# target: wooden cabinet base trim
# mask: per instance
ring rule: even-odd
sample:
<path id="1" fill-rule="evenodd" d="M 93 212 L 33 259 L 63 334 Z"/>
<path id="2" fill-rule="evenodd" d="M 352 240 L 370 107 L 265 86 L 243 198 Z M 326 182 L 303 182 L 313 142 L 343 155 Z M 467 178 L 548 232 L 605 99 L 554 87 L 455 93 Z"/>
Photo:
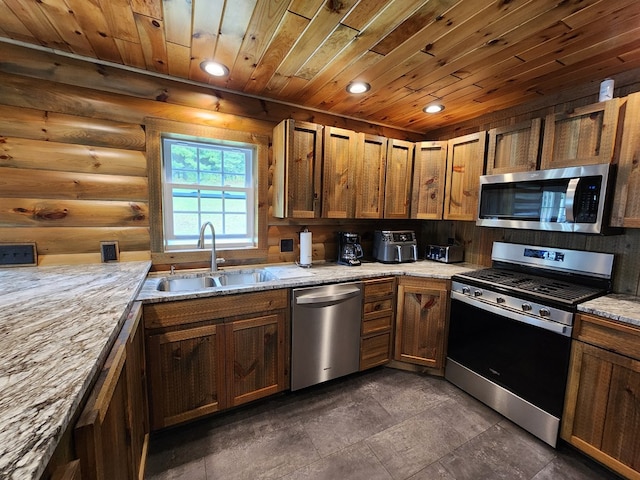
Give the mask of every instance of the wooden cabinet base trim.
<path id="1" fill-rule="evenodd" d="M 595 460 L 630 480 L 640 480 L 640 472 L 636 471 L 586 442 L 572 435 L 568 441 L 577 448 L 591 457 Z"/>
<path id="2" fill-rule="evenodd" d="M 199 418 L 216 412 L 220 410 L 219 403 L 213 403 L 196 408 L 187 412 L 172 416 L 168 416 L 164 418 L 161 425 L 156 425 L 157 428 L 161 428 L 175 425 Z"/>

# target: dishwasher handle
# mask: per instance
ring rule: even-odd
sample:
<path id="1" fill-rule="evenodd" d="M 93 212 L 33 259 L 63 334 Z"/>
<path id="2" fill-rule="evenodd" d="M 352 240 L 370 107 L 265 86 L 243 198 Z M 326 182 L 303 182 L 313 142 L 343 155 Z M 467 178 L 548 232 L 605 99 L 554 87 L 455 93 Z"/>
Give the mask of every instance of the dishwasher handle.
<path id="1" fill-rule="evenodd" d="M 311 292 L 298 296 L 295 300 L 297 304 L 304 304 L 335 303 L 361 295 L 361 291 L 358 287 L 348 286 L 341 286 L 339 290 L 328 293 L 321 291 L 315 293 Z"/>

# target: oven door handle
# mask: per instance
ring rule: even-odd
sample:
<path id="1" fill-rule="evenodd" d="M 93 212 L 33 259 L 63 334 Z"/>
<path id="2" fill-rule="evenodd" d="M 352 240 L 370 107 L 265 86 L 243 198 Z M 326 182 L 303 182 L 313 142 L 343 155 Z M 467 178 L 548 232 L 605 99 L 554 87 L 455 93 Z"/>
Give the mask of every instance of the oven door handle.
<path id="1" fill-rule="evenodd" d="M 476 308 L 523 323 L 538 327 L 559 334 L 570 337 L 572 333 L 572 327 L 551 321 L 525 315 L 518 312 L 489 304 L 455 291 L 451 291 L 451 299 L 460 301 Z"/>

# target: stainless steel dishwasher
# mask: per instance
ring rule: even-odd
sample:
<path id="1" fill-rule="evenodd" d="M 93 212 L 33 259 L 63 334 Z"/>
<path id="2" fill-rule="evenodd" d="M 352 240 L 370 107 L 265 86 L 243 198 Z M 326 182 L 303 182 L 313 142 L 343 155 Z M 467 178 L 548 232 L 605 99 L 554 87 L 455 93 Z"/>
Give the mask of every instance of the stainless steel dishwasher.
<path id="1" fill-rule="evenodd" d="M 361 282 L 356 282 L 315 287 L 293 289 L 291 380 L 291 390 L 296 390 L 355 372 L 359 370 L 360 335 L 362 314 L 362 297 L 363 287 Z"/>

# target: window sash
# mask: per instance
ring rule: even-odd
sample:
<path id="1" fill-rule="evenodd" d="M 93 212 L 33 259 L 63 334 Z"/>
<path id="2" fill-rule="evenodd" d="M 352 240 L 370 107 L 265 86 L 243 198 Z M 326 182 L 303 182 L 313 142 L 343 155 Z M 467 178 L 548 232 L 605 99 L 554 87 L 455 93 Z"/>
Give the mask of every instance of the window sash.
<path id="1" fill-rule="evenodd" d="M 163 190 L 165 241 L 165 249 L 172 250 L 194 248 L 197 242 L 200 226 L 207 221 L 211 221 L 216 228 L 216 244 L 224 248 L 244 248 L 257 246 L 256 189 L 255 181 L 257 176 L 255 171 L 257 164 L 254 146 L 232 146 L 194 141 L 162 138 L 163 174 Z M 203 184 L 195 182 L 171 181 L 174 171 L 192 172 L 196 173 L 196 178 L 200 178 L 200 172 L 218 174 L 224 179 L 226 175 L 245 176 L 245 187 Z M 171 150 L 172 145 L 183 145 L 196 148 L 196 164 L 194 168 L 172 169 Z M 200 153 L 200 149 L 205 149 L 222 151 L 220 170 L 203 170 Z M 243 173 L 225 170 L 225 153 L 240 150 L 246 155 L 245 167 Z M 194 224 L 188 233 L 175 232 L 178 218 L 175 214 L 195 217 L 189 222 Z M 176 194 L 176 190 L 184 190 L 183 198 L 195 199 L 196 208 L 176 208 L 174 199 L 179 198 Z M 221 203 L 219 209 L 202 208 L 202 199 L 214 200 L 217 196 Z M 237 223 L 243 216 L 245 221 L 240 222 L 240 228 L 243 232 L 229 232 L 232 223 Z M 244 210 L 227 204 L 235 200 L 244 203 Z M 205 237 L 206 241 L 210 244 L 210 238 Z M 237 199 L 231 198 L 237 195 Z"/>

